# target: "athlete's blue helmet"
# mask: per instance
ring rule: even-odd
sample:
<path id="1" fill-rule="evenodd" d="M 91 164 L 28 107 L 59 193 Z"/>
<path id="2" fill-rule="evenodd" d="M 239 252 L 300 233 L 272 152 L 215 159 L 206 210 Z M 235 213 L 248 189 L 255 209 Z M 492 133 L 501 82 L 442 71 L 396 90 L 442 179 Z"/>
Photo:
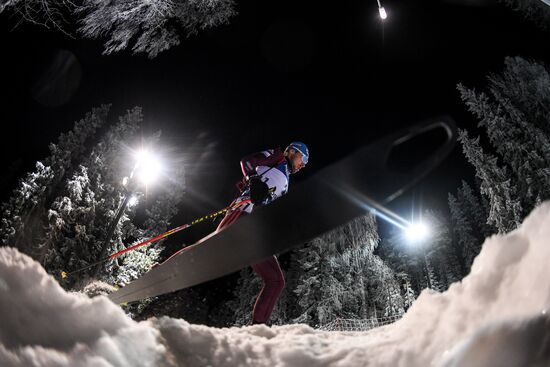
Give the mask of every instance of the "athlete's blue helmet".
<path id="1" fill-rule="evenodd" d="M 286 149 L 294 149 L 302 153 L 302 159 L 304 164 L 308 164 L 309 155 L 309 151 L 307 147 L 303 142 L 302 142 L 297 141 L 290 143 Z"/>

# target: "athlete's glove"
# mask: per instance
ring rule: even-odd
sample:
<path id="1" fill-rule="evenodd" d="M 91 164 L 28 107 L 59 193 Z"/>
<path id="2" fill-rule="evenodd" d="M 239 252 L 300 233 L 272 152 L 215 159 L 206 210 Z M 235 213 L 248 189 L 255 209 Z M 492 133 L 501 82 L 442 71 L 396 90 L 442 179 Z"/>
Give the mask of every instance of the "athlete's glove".
<path id="1" fill-rule="evenodd" d="M 250 194 L 251 202 L 256 205 L 262 204 L 264 202 L 270 197 L 270 191 L 268 185 L 264 182 L 263 182 L 259 176 L 253 176 L 249 178 Z"/>

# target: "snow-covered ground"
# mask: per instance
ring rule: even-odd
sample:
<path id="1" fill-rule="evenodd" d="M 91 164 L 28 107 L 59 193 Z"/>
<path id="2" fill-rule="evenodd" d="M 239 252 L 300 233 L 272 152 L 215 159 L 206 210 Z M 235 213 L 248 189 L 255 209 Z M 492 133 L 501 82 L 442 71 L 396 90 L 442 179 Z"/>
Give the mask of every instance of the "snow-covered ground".
<path id="1" fill-rule="evenodd" d="M 402 319 L 394 324 L 364 333 L 346 333 L 318 331 L 303 325 L 292 325 L 270 328 L 263 326 L 221 329 L 189 324 L 183 320 L 161 317 L 142 322 L 136 322 L 128 318 L 121 309 L 102 296 L 91 299 L 83 295 L 67 293 L 34 261 L 11 248 L 0 248 L 0 366 L 271 366 L 365 366 L 460 367 L 494 366 L 503 367 L 550 366 L 550 201 L 533 212 L 519 229 L 505 236 L 497 236 L 487 239 L 468 276 L 460 283 L 453 284 L 447 292 L 440 294 L 425 290 Z"/>

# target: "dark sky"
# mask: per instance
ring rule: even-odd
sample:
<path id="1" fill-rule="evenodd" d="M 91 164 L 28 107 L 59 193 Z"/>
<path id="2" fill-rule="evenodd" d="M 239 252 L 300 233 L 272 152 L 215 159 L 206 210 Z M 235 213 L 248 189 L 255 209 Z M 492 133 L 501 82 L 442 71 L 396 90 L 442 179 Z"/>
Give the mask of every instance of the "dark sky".
<path id="1" fill-rule="evenodd" d="M 378 16 L 376 0 L 336 2 L 302 1 L 237 1 L 238 15 L 227 25 L 204 31 L 152 60 L 126 51 L 104 57 L 100 41 L 72 39 L 56 31 L 25 23 L 14 29 L 16 18 L 0 14 L 0 41 L 2 45 L 2 106 L 0 116 L 4 130 L 1 154 L 6 173 L 0 182 L 3 195 L 12 187 L 15 177 L 22 174 L 47 154 L 47 145 L 93 107 L 105 103 L 113 103 L 112 118 L 135 105 L 142 106 L 146 120 L 145 131 L 163 130 L 166 142 L 181 150 L 189 162 L 188 189 L 197 194 L 188 196 L 183 212 L 190 217 L 225 206 L 231 198 L 234 181 L 239 178 L 238 160 L 242 155 L 268 147 L 286 144 L 293 139 L 303 140 L 310 146 L 311 160 L 306 170 L 294 179 L 300 180 L 378 136 L 423 119 L 445 114 L 454 118 L 461 128 L 475 129 L 475 121 L 461 103 L 456 88 L 458 81 L 481 89 L 486 73 L 499 71 L 507 54 L 547 61 L 549 54 L 548 35 L 509 9 L 487 0 L 483 6 L 467 6 L 463 3 L 425 0 L 383 1 L 390 17 L 382 24 Z M 423 181 L 413 192 L 415 201 L 427 207 L 445 202 L 448 191 L 454 191 L 463 177 L 471 182 L 473 173 L 458 147 L 446 164 Z M 394 206 L 396 210 L 406 211 L 409 197 Z M 211 152 L 201 159 L 200 153 Z"/>

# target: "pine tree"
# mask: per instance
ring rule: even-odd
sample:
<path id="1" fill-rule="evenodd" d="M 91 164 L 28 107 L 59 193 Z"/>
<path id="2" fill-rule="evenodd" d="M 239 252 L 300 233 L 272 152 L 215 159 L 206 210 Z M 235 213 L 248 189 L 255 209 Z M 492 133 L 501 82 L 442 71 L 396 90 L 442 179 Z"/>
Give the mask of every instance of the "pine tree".
<path id="1" fill-rule="evenodd" d="M 504 106 L 509 104 L 518 110 L 520 114 L 527 118 L 526 122 L 534 127 L 543 131 L 546 139 L 550 136 L 550 126 L 547 124 L 550 117 L 550 76 L 545 66 L 536 62 L 526 60 L 520 57 L 506 57 L 504 70 L 498 74 L 491 74 L 488 79 L 489 81 L 489 88 L 492 94 L 501 101 L 508 101 Z M 532 137 L 538 140 L 536 136 Z M 532 136 L 532 132 L 528 133 Z"/>
<path id="2" fill-rule="evenodd" d="M 550 197 L 550 128 L 547 122 L 550 117 L 550 75 L 544 66 L 535 62 L 530 62 L 518 57 L 507 57 L 505 61 L 505 68 L 500 74 L 491 74 L 488 78 L 488 87 L 490 95 L 476 92 L 461 85 L 457 86 L 469 110 L 479 118 L 479 126 L 486 129 L 490 144 L 494 150 L 502 159 L 500 168 L 497 164 L 497 158 L 483 152 L 478 140 L 470 140 L 465 132 L 461 132 L 460 136 L 467 159 L 476 167 L 476 174 L 479 179 L 482 193 L 488 199 L 490 207 L 488 223 L 496 226 L 499 232 L 505 232 L 515 228 L 532 209 L 544 200 Z"/>
<path id="3" fill-rule="evenodd" d="M 547 122 L 550 115 L 550 110 L 546 104 L 550 102 L 550 77 L 545 67 L 534 62 L 529 62 L 519 57 L 513 58 L 507 57 L 505 61 L 505 67 L 502 73 L 489 76 L 489 88 L 496 102 L 505 111 L 504 118 L 511 125 L 510 132 L 503 137 L 513 142 L 510 146 L 510 150 L 500 153 L 516 175 L 516 180 L 523 206 L 527 210 L 525 216 L 537 205 L 550 197 L 550 143 L 550 128 Z M 501 124 L 500 129 L 507 128 L 505 124 Z"/>
<path id="4" fill-rule="evenodd" d="M 302 274 L 302 280 L 294 291 L 298 296 L 301 313 L 297 318 L 296 321 L 313 325 L 323 324 L 331 320 L 334 314 L 340 314 L 342 305 L 340 299 L 344 289 L 342 285 L 334 275 L 335 271 L 338 267 L 336 256 L 339 256 L 336 249 L 335 243 L 333 242 L 334 232 L 330 234 L 314 240 L 298 251 L 299 261 Z"/>
<path id="5" fill-rule="evenodd" d="M 235 15 L 234 4 L 233 0 L 187 1 L 181 1 L 175 2 L 163 0 L 154 0 L 150 1 L 136 0 L 121 2 L 107 2 L 100 0 L 85 0 L 82 6 L 78 8 L 78 13 L 85 14 L 80 31 L 85 37 L 96 38 L 110 32 L 110 39 L 106 42 L 104 54 L 108 54 L 125 49 L 133 38 L 137 38 L 132 48 L 132 52 L 145 52 L 151 58 L 156 57 L 159 53 L 179 44 L 180 40 L 177 25 L 183 28 L 185 36 L 189 36 L 197 33 L 199 29 L 209 28 L 228 23 L 229 18 Z"/>
<path id="6" fill-rule="evenodd" d="M 133 163 L 128 163 L 129 146 L 133 146 L 143 118 L 140 108 L 136 107 L 123 116 L 91 147 L 76 146 L 79 141 L 84 141 L 86 136 L 81 130 L 75 129 L 77 133 L 66 134 L 51 150 L 54 154 L 45 161 L 58 163 L 49 167 L 39 162 L 36 171 L 28 176 L 9 203 L 16 204 L 21 208 L 39 208 L 31 212 L 36 225 L 42 231 L 29 233 L 29 225 L 19 225 L 22 234 L 5 231 L 8 236 L 32 237 L 34 241 L 27 249 L 50 273 L 58 275 L 61 271 L 69 271 L 83 267 L 105 257 L 109 253 L 118 251 L 168 229 L 171 217 L 177 213 L 177 205 L 182 198 L 184 185 L 182 168 L 171 171 L 172 179 L 153 191 L 144 192 L 140 187 L 130 189 L 122 184 L 121 174 L 131 172 Z M 115 261 L 97 267 L 102 279 L 111 284 L 128 282 L 148 270 L 158 257 L 161 247 L 157 244 L 136 250 Z M 95 274 L 96 270 L 92 268 L 64 280 L 64 285 L 68 287 L 82 283 L 82 278 Z M 141 224 L 134 221 L 138 207 L 127 205 L 131 195 L 143 196 Z M 14 215 L 7 209 L 3 218 L 4 229 L 21 222 L 21 216 Z M 74 170 L 69 163 L 74 164 L 76 157 L 81 159 Z M 61 161 L 68 162 L 62 167 Z M 158 140 L 159 134 L 152 140 Z"/>
<path id="7" fill-rule="evenodd" d="M 119 122 L 110 127 L 102 138 L 96 143 L 88 157 L 83 159 L 80 169 L 67 181 L 64 189 L 57 192 L 57 197 L 52 204 L 48 214 L 49 222 L 44 240 L 39 242 L 44 258 L 43 264 L 46 269 L 53 273 L 85 266 L 107 255 L 107 251 L 116 249 L 105 243 L 107 235 L 106 230 L 114 218 L 125 197 L 121 182 L 120 172 L 124 172 L 124 148 L 136 134 L 142 121 L 141 108 L 135 108 L 122 117 Z M 113 242 L 122 243 L 120 226 Z M 136 228 L 125 230 L 131 236 L 137 236 Z M 122 225 L 129 220 L 125 215 L 120 221 Z M 109 265 L 108 270 L 112 270 L 113 265 Z M 103 279 L 109 282 L 113 279 Z"/>
<path id="8" fill-rule="evenodd" d="M 432 263 L 431 257 L 429 255 L 432 253 L 423 253 L 424 261 L 424 267 L 427 284 L 429 289 L 431 289 L 440 292 L 443 290 L 443 286 L 441 285 L 436 273 L 436 265 Z"/>
<path id="9" fill-rule="evenodd" d="M 483 197 L 479 198 L 471 187 L 467 182 L 463 181 L 461 186 L 457 191 L 457 195 L 449 194 L 448 199 L 448 203 L 451 216 L 451 220 L 452 236 L 454 245 L 457 249 L 457 257 L 460 261 L 463 274 L 468 273 L 472 264 L 473 260 L 480 252 L 481 246 L 485 239 L 495 232 L 495 228 L 489 225 L 487 221 L 489 214 Z"/>
<path id="10" fill-rule="evenodd" d="M 375 307 L 384 308 L 379 301 L 377 305 L 371 298 L 371 292 L 384 293 L 385 282 L 372 282 L 369 278 L 376 277 L 383 280 L 386 275 L 380 275 L 384 271 L 389 272 L 388 268 L 384 268 L 381 261 L 373 252 L 379 241 L 374 215 L 367 215 L 353 221 L 318 238 L 295 252 L 294 256 L 295 262 L 299 267 L 299 279 L 294 290 L 300 307 L 299 314 L 294 321 L 307 323 L 311 325 L 322 324 L 331 321 L 336 317 L 357 318 L 365 318 L 376 312 Z M 382 303 L 392 301 L 398 304 L 393 295 L 388 300 L 387 296 Z"/>
<path id="11" fill-rule="evenodd" d="M 490 207 L 488 223 L 495 225 L 500 233 L 504 233 L 514 229 L 521 223 L 522 219 L 523 209 L 519 200 L 516 186 L 513 184 L 507 169 L 497 166 L 497 158 L 483 152 L 478 139 L 470 139 L 465 131 L 461 130 L 459 134 L 459 139 L 463 146 L 463 151 L 469 162 L 476 168 L 476 175 L 481 181 L 481 193 L 487 196 L 490 202 Z"/>
<path id="12" fill-rule="evenodd" d="M 165 0 L 133 0 L 119 1 L 85 0 L 73 2 L 69 1 L 41 0 L 0 0 L 0 13 L 5 10 L 9 10 L 19 15 L 23 19 L 33 23 L 55 28 L 67 33 L 68 16 L 72 15 L 80 25 L 79 33 L 88 38 L 96 38 L 108 36 L 109 40 L 105 44 L 104 54 L 108 54 L 126 49 L 130 43 L 135 42 L 131 49 L 135 53 L 145 52 L 150 58 L 154 58 L 160 53 L 180 43 L 180 32 L 187 37 L 198 33 L 199 29 L 211 28 L 228 23 L 229 19 L 236 14 L 234 0 L 173 1 Z"/>
<path id="13" fill-rule="evenodd" d="M 374 309 L 369 312 L 367 316 L 362 318 L 374 318 L 381 317 L 398 316 L 404 314 L 404 302 L 395 273 L 390 267 L 386 265 L 382 259 L 375 255 L 370 257 L 369 266 L 365 268 L 365 278 L 368 279 L 368 291 L 370 302 Z"/>
<path id="14" fill-rule="evenodd" d="M 378 251 L 381 258 L 393 269 L 396 274 L 406 274 L 411 288 L 413 292 L 418 294 L 423 289 L 429 286 L 426 277 L 423 253 L 416 248 L 407 244 L 407 240 L 404 235 L 402 229 L 393 227 L 390 232 L 382 241 Z"/>
<path id="15" fill-rule="evenodd" d="M 474 224 L 471 217 L 467 215 L 461 202 L 458 201 L 456 197 L 449 193 L 448 201 L 451 214 L 452 226 L 455 238 L 457 239 L 457 243 L 460 250 L 463 263 L 463 269 L 468 273 L 474 259 L 480 251 L 481 244 L 474 232 Z"/>
<path id="16" fill-rule="evenodd" d="M 480 198 L 474 191 L 472 187 L 465 181 L 463 179 L 462 185 L 457 191 L 456 199 L 461 203 L 465 213 L 470 220 L 472 227 L 472 234 L 482 243 L 484 240 L 495 232 L 495 228 L 491 226 L 486 222 L 489 215 L 488 207 L 483 197 Z"/>
<path id="17" fill-rule="evenodd" d="M 76 268 L 80 264 L 78 259 L 83 257 L 83 253 L 95 239 L 87 225 L 95 217 L 94 204 L 94 193 L 91 187 L 86 167 L 80 166 L 78 170 L 68 182 L 68 188 L 67 195 L 62 196 L 55 200 L 49 210 L 47 218 L 49 223 L 43 240 L 39 243 L 40 257 L 43 267 L 57 273 L 63 270 Z"/>
<path id="18" fill-rule="evenodd" d="M 462 272 L 454 243 L 451 235 L 449 222 L 446 215 L 443 212 L 434 210 L 426 210 L 422 216 L 430 225 L 431 231 L 429 239 L 425 245 L 426 249 L 426 261 L 432 289 L 439 291 L 444 291 L 453 283 L 460 280 Z"/>
<path id="19" fill-rule="evenodd" d="M 336 277 L 342 285 L 344 290 L 341 296 L 342 309 L 339 314 L 333 315 L 331 317 L 337 316 L 349 318 L 366 318 L 369 313 L 369 309 L 372 303 L 369 304 L 369 296 L 368 283 L 366 280 L 366 268 L 371 269 L 372 265 L 372 260 L 374 256 L 368 246 L 363 247 L 358 246 L 345 249 L 341 256 L 336 258 L 334 272 Z"/>
<path id="20" fill-rule="evenodd" d="M 399 289 L 403 300 L 403 307 L 407 308 L 415 298 L 415 294 L 419 294 L 423 289 L 428 288 L 438 291 L 444 291 L 454 282 L 459 281 L 463 274 L 460 255 L 453 237 L 448 217 L 445 213 L 437 210 L 425 210 L 422 214 L 422 220 L 430 224 L 430 233 L 427 239 L 413 243 L 406 238 L 402 229 L 396 227 L 391 229 L 389 235 L 384 238 L 378 251 L 380 256 L 395 273 L 395 277 L 398 281 L 395 289 Z"/>
<path id="21" fill-rule="evenodd" d="M 28 174 L 25 178 L 21 180 L 8 201 L 2 205 L 2 222 L 0 228 L 0 238 L 2 245 L 13 246 L 42 262 L 43 251 L 36 245 L 38 240 L 44 236 L 44 219 L 48 214 L 48 209 L 66 177 L 79 168 L 78 163 L 87 152 L 90 146 L 90 142 L 94 137 L 99 128 L 105 124 L 110 106 L 104 105 L 99 108 L 94 108 L 84 119 L 77 121 L 70 132 L 61 134 L 56 144 L 49 144 L 50 155 L 42 161 L 37 162 L 35 171 Z"/>
<path id="22" fill-rule="evenodd" d="M 396 276 L 401 283 L 401 297 L 402 295 L 404 309 L 405 311 L 412 305 L 416 298 L 416 294 L 415 293 L 411 286 L 410 279 L 409 275 L 405 273 L 397 273 Z"/>
<path id="23" fill-rule="evenodd" d="M 462 97 L 471 111 L 480 119 L 479 126 L 487 129 L 489 140 L 497 153 L 503 158 L 503 162 L 509 167 L 523 207 L 528 211 L 550 196 L 550 171 L 548 167 L 550 160 L 550 141 L 544 131 L 527 120 L 523 112 L 515 104 L 528 111 L 533 109 L 523 106 L 522 100 L 514 104 L 510 98 L 517 98 L 510 90 L 518 87 L 514 85 L 509 85 L 508 79 L 516 80 L 508 77 L 511 67 L 507 66 L 502 76 L 494 75 L 490 77 L 490 89 L 493 95 L 494 101 L 490 100 L 488 96 L 483 93 L 477 93 L 459 85 Z M 515 59 L 508 58 L 506 64 L 516 65 Z"/>

